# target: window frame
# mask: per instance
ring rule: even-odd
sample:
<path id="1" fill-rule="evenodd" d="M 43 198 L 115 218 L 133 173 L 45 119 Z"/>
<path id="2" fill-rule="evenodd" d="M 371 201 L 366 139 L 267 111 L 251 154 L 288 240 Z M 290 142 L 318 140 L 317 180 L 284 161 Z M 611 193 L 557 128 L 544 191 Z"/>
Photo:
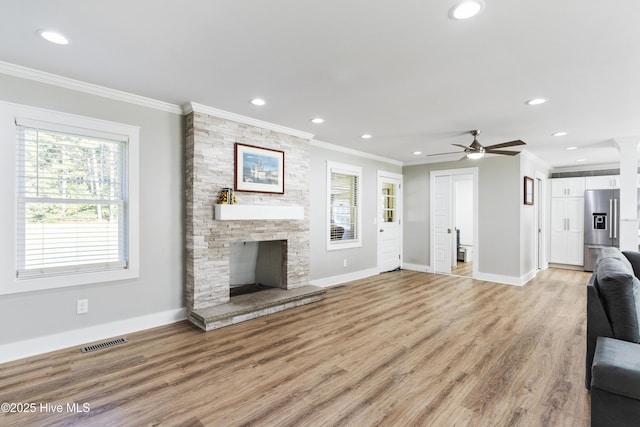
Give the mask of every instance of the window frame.
<path id="1" fill-rule="evenodd" d="M 326 239 L 326 247 L 327 251 L 337 250 L 362 247 L 362 167 L 330 161 L 327 161 L 327 206 L 326 229 L 325 233 Z M 353 176 L 357 178 L 356 200 L 357 200 L 356 209 L 356 238 L 344 240 L 331 240 L 331 203 L 332 189 L 331 182 L 333 173 L 338 173 Z"/>
<path id="2" fill-rule="evenodd" d="M 139 278 L 139 127 L 44 109 L 0 101 L 0 140 L 4 143 L 3 152 L 10 153 L 0 161 L 1 174 L 3 181 L 0 185 L 4 194 L 12 195 L 8 201 L 12 207 L 0 215 L 0 221 L 5 228 L 13 227 L 13 238 L 0 243 L 0 249 L 12 256 L 7 260 L 0 260 L 0 295 L 26 292 Z M 18 249 L 19 239 L 17 223 L 18 219 L 17 168 L 17 125 L 32 122 L 47 123 L 49 130 L 71 130 L 75 133 L 91 137 L 110 136 L 125 140 L 127 188 L 127 205 L 125 222 L 128 226 L 127 249 L 128 256 L 126 268 L 115 270 L 93 271 L 84 271 L 80 269 L 74 272 L 69 271 L 59 275 L 29 277 L 18 277 Z"/>

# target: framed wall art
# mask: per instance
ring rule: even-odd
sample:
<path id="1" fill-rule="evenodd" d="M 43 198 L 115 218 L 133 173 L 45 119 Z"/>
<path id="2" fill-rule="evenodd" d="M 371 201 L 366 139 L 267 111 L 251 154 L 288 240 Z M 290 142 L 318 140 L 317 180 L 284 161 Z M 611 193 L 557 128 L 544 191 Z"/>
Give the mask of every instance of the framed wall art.
<path id="1" fill-rule="evenodd" d="M 533 178 L 526 176 L 524 176 L 524 204 L 527 205 L 533 205 L 534 203 L 534 182 Z"/>
<path id="2" fill-rule="evenodd" d="M 284 151 L 276 150 L 238 143 L 235 143 L 235 191 L 284 194 Z"/>

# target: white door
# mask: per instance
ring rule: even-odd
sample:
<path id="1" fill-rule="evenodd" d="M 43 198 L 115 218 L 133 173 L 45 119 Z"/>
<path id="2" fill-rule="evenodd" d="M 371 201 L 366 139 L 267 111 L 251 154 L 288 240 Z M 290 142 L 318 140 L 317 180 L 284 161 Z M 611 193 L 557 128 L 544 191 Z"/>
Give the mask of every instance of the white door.
<path id="1" fill-rule="evenodd" d="M 452 180 L 450 175 L 444 176 L 436 176 L 435 187 L 435 273 L 451 274 L 451 269 L 452 235 L 451 212 L 451 186 Z"/>
<path id="2" fill-rule="evenodd" d="M 378 177 L 378 216 L 377 223 L 379 227 L 378 240 L 378 268 L 380 272 L 392 271 L 401 267 L 401 247 L 402 243 L 401 222 L 402 211 L 401 182 L 401 176 L 399 175 L 380 171 Z"/>

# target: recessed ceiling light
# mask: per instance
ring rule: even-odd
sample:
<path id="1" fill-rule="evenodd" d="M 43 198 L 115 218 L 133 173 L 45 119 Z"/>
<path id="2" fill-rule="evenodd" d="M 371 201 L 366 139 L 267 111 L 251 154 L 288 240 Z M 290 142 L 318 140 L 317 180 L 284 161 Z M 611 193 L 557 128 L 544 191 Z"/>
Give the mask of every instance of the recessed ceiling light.
<path id="1" fill-rule="evenodd" d="M 449 16 L 453 19 L 462 20 L 470 18 L 478 14 L 483 10 L 485 5 L 484 1 L 480 0 L 468 0 L 460 3 L 453 7 L 450 11 Z"/>
<path id="2" fill-rule="evenodd" d="M 324 119 L 319 117 L 318 117 L 310 119 L 312 120 L 310 121 L 315 124 L 320 124 L 324 123 Z"/>
<path id="3" fill-rule="evenodd" d="M 364 139 L 371 139 L 372 137 L 372 135 L 370 134 L 365 134 L 361 135 L 361 138 Z"/>
<path id="4" fill-rule="evenodd" d="M 420 155 L 423 153 L 420 151 L 414 151 L 413 154 L 416 155 Z"/>
<path id="5" fill-rule="evenodd" d="M 581 159 L 577 159 L 576 162 L 583 162 L 587 159 L 582 158 Z"/>
<path id="6" fill-rule="evenodd" d="M 69 39 L 65 36 L 57 32 L 44 30 L 39 32 L 40 36 L 46 40 L 52 43 L 60 45 L 67 45 L 70 43 Z"/>
<path id="7" fill-rule="evenodd" d="M 543 104 L 549 101 L 549 99 L 548 98 L 544 98 L 540 97 L 542 98 L 534 98 L 526 101 L 525 103 L 528 105 L 538 105 Z"/>
<path id="8" fill-rule="evenodd" d="M 256 106 L 264 106 L 266 103 L 266 101 L 260 98 L 255 98 L 250 101 L 251 103 L 252 104 Z"/>
<path id="9" fill-rule="evenodd" d="M 569 147 L 567 147 L 566 150 L 575 150 L 579 147 L 573 146 Z"/>
<path id="10" fill-rule="evenodd" d="M 551 135 L 555 137 L 563 136 L 567 135 L 567 132 L 563 131 L 558 131 L 560 132 L 556 132 Z"/>

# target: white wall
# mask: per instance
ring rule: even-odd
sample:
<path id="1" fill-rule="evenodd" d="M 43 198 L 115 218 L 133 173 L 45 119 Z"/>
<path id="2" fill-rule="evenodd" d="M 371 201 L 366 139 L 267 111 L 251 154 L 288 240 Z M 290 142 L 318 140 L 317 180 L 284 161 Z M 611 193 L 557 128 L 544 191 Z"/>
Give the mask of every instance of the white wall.
<path id="1" fill-rule="evenodd" d="M 520 212 L 521 219 L 520 226 L 520 276 L 530 278 L 534 276 L 537 270 L 538 232 L 538 227 L 544 231 L 541 235 L 542 239 L 541 263 L 543 266 L 547 264 L 546 257 L 546 236 L 548 235 L 547 222 L 547 208 L 546 204 L 548 197 L 538 198 L 538 185 L 537 178 L 541 178 L 543 189 L 546 189 L 547 183 L 546 177 L 549 175 L 549 167 L 525 150 L 519 155 L 521 172 L 520 170 L 521 179 L 520 200 L 521 205 Z M 524 177 L 526 176 L 534 179 L 534 205 L 524 205 Z M 537 217 L 542 217 L 539 225 Z M 539 210 L 543 212 L 537 216 Z"/>
<path id="2" fill-rule="evenodd" d="M 132 125 L 140 127 L 140 275 L 138 279 L 0 296 L 0 322 L 3 326 L 0 336 L 0 354 L 4 345 L 26 341 L 48 336 L 67 338 L 76 331 L 102 327 L 129 319 L 140 318 L 166 319 L 166 323 L 184 316 L 183 259 L 184 188 L 183 171 L 183 117 L 177 114 L 66 89 L 55 86 L 0 74 L 0 100 L 15 103 Z M 4 206 L 0 212 L 0 225 L 5 230 L 14 230 L 13 215 Z M 79 297 L 89 299 L 89 314 L 76 315 L 76 301 Z M 14 189 L 0 182 L 4 196 L 14 194 Z M 15 141 L 2 141 L 2 144 L 13 144 Z M 86 339 L 90 334 L 81 335 Z"/>

